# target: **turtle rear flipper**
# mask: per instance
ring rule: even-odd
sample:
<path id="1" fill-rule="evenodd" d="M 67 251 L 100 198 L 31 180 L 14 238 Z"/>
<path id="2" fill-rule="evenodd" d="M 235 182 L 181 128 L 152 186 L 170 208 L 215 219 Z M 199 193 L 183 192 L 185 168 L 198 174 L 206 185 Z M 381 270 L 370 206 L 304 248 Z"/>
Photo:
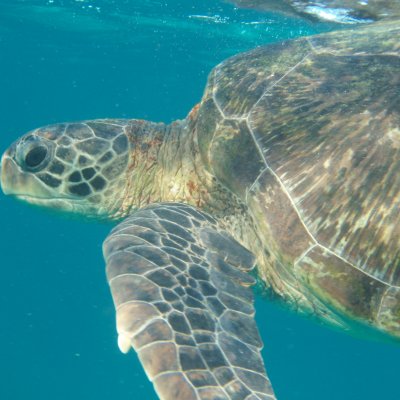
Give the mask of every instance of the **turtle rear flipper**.
<path id="1" fill-rule="evenodd" d="M 119 346 L 124 353 L 132 346 L 137 352 L 140 360 L 159 397 L 164 400 L 231 399 L 262 400 L 275 398 L 260 355 L 262 344 L 254 318 L 253 294 L 250 287 L 255 280 L 246 273 L 254 268 L 254 256 L 224 232 L 218 229 L 216 222 L 212 217 L 187 205 L 172 203 L 166 203 L 147 207 L 133 214 L 114 229 L 103 245 L 107 266 L 107 275 L 117 312 L 117 328 L 119 335 Z"/>

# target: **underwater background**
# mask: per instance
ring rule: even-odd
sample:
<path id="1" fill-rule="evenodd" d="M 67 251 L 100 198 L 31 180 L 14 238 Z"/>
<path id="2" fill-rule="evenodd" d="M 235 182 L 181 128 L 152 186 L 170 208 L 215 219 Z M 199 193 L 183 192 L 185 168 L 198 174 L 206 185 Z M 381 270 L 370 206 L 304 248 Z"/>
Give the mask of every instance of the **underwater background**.
<path id="1" fill-rule="evenodd" d="M 267 43 L 339 28 L 333 25 L 305 21 L 276 14 L 236 9 L 231 5 L 216 0 L 148 1 L 45 0 L 41 1 L 0 0 L 0 151 L 5 150 L 14 139 L 36 127 L 57 122 L 109 117 L 120 118 L 139 118 L 168 122 L 183 117 L 200 100 L 210 68 L 228 56 Z M 105 277 L 101 246 L 103 240 L 113 225 L 66 218 L 19 203 L 0 194 L 0 257 L 1 279 L 0 302 L 0 399 L 5 400 L 81 400 L 157 399 L 133 351 L 124 356 L 118 351 L 113 306 Z M 258 299 L 256 316 L 265 346 L 263 353 L 269 375 L 279 400 L 400 400 L 400 345 L 360 339 L 329 329 L 291 313 L 264 299 Z"/>

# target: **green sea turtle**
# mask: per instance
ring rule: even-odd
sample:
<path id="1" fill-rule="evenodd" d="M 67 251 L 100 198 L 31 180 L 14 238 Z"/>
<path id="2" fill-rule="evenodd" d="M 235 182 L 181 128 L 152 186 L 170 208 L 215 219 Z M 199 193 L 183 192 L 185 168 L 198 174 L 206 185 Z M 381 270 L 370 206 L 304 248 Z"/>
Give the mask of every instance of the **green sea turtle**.
<path id="1" fill-rule="evenodd" d="M 262 343 L 254 319 L 252 287 L 257 279 L 265 285 L 265 290 L 297 310 L 346 329 L 378 330 L 400 339 L 400 21 L 386 21 L 347 30 L 261 47 L 226 60 L 212 70 L 202 101 L 184 120 L 167 125 L 139 120 L 105 119 L 52 125 L 33 130 L 14 143 L 2 156 L 1 183 L 4 193 L 37 205 L 96 218 L 123 219 L 104 242 L 107 276 L 115 304 L 119 347 L 125 353 L 133 346 L 161 400 L 230 399 L 275 399 L 260 353 Z"/>

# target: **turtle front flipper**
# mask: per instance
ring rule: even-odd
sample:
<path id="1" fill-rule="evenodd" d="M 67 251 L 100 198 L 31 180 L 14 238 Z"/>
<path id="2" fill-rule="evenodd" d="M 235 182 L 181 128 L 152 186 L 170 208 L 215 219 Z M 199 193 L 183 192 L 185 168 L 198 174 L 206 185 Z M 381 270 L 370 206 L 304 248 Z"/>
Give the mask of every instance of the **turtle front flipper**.
<path id="1" fill-rule="evenodd" d="M 147 207 L 133 214 L 115 228 L 104 243 L 104 253 L 107 265 L 107 276 L 116 308 L 120 350 L 127 352 L 131 346 L 137 351 L 140 360 L 160 399 L 169 400 L 275 399 L 260 353 L 262 343 L 254 318 L 253 294 L 250 287 L 255 280 L 246 273 L 254 268 L 255 259 L 248 251 L 226 233 L 220 230 L 212 217 L 187 205 L 172 203 L 165 203 Z"/>

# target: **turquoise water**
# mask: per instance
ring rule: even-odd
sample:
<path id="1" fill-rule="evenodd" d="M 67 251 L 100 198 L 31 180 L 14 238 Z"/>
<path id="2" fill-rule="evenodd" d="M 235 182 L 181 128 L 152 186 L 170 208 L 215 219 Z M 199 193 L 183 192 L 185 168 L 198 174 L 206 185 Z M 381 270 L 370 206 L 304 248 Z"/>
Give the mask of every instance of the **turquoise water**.
<path id="1" fill-rule="evenodd" d="M 228 56 L 265 43 L 332 29 L 331 25 L 313 24 L 272 14 L 261 14 L 254 11 L 235 10 L 232 6 L 216 1 L 71 1 L 11 1 L 0 1 L 0 150 L 5 149 L 11 141 L 32 128 L 54 122 L 106 117 L 136 117 L 168 122 L 184 116 L 200 98 L 211 67 Z M 0 400 L 138 399 L 157 400 L 134 354 L 122 355 L 117 348 L 113 306 L 105 280 L 101 244 L 112 225 L 65 219 L 17 202 L 0 195 L 1 240 L 0 245 L 2 278 L 0 296 L 1 323 L 0 330 Z M 358 339 L 328 329 L 289 313 L 264 300 L 257 302 L 257 318 L 265 344 L 264 357 L 276 392 L 280 400 L 368 400 L 400 398 L 399 373 L 400 346 Z"/>

